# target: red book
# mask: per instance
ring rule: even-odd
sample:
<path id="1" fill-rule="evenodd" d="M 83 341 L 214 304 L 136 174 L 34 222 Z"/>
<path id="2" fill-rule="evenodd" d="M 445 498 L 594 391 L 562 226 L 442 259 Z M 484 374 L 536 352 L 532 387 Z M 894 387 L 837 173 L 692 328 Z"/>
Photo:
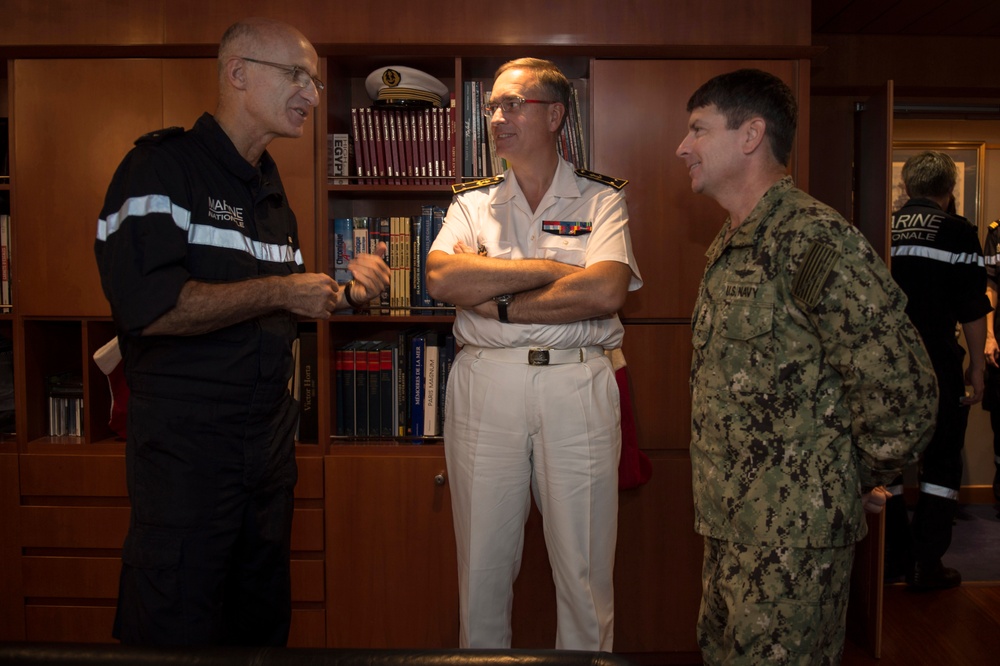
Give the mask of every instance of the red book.
<path id="1" fill-rule="evenodd" d="M 381 116 L 376 109 L 368 109 L 369 116 L 372 120 L 374 132 L 372 135 L 373 139 L 373 151 L 375 155 L 376 173 L 378 179 L 376 182 L 380 184 L 387 184 L 387 169 L 382 135 Z"/>
<path id="2" fill-rule="evenodd" d="M 406 140 L 409 145 L 407 149 L 410 161 L 410 176 L 415 179 L 420 175 L 420 149 L 417 145 L 417 118 L 416 114 L 410 111 L 406 111 L 402 114 L 406 117 Z M 419 180 L 414 180 L 413 183 L 419 183 Z"/>
<path id="3" fill-rule="evenodd" d="M 399 143 L 397 135 L 398 131 L 396 121 L 396 113 L 392 110 L 382 110 L 383 117 L 385 126 L 388 127 L 388 152 L 391 156 L 392 170 L 394 178 L 393 183 L 397 185 L 402 184 L 401 177 L 401 163 L 399 157 Z"/>
<path id="4" fill-rule="evenodd" d="M 413 115 L 417 122 L 417 145 L 420 155 L 417 159 L 417 167 L 418 171 L 417 175 L 425 179 L 420 182 L 427 183 L 426 177 L 431 175 L 427 173 L 427 124 L 424 118 L 424 114 L 418 111 Z"/>
<path id="5" fill-rule="evenodd" d="M 356 174 L 359 178 L 365 177 L 365 166 L 363 162 L 362 141 L 358 119 L 358 108 L 351 108 L 351 115 L 352 129 L 354 148 L 354 155 Z"/>
<path id="6" fill-rule="evenodd" d="M 439 138 L 440 134 L 437 119 L 438 117 L 436 108 L 425 109 L 425 119 L 428 129 L 428 140 L 430 145 L 429 162 L 429 176 L 434 177 L 433 184 L 440 184 L 440 157 Z"/>
<path id="7" fill-rule="evenodd" d="M 377 182 L 378 170 L 375 150 L 374 133 L 370 108 L 362 108 L 364 124 L 367 130 L 366 141 L 369 169 L 369 184 L 373 184 Z"/>

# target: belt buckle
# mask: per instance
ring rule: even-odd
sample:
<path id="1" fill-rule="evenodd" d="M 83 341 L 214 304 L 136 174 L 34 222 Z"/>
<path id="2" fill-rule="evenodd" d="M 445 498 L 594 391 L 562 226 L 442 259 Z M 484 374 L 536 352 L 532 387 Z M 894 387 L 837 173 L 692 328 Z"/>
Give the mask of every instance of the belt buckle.
<path id="1" fill-rule="evenodd" d="M 528 354 L 528 364 L 534 366 L 544 366 L 550 363 L 549 349 L 539 348 L 530 348 Z"/>

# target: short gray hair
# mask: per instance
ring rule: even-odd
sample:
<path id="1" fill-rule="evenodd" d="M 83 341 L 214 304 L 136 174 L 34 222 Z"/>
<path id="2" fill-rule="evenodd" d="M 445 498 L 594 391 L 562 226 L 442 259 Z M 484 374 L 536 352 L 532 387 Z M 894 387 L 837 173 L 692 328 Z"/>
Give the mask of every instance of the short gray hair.
<path id="1" fill-rule="evenodd" d="M 903 166 L 902 177 L 907 193 L 911 198 L 924 197 L 944 197 L 951 194 L 958 180 L 958 169 L 951 157 L 945 153 L 937 151 L 924 151 L 908 159 Z"/>

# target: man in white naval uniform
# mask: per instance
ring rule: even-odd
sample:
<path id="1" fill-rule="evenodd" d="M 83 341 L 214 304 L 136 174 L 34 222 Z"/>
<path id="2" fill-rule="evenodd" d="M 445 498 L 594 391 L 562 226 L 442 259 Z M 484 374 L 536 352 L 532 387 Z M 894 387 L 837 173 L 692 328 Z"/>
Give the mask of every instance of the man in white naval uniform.
<path id="1" fill-rule="evenodd" d="M 617 472 L 621 440 L 619 398 L 614 372 L 603 350 L 620 347 L 624 330 L 616 314 L 628 293 L 643 284 L 631 249 L 623 181 L 575 169 L 557 154 L 557 138 L 565 120 L 571 85 L 553 63 L 526 57 L 500 66 L 486 108 L 497 152 L 510 166 L 504 175 L 454 187 L 456 194 L 427 259 L 427 283 L 432 297 L 457 305 L 454 334 L 462 349 L 455 360 L 447 388 L 444 436 L 458 554 L 461 647 L 500 648 L 511 646 L 512 585 L 519 571 L 524 531 L 532 491 L 543 517 L 545 538 L 557 593 L 557 649 L 612 650 L 613 637 L 613 574 L 617 529 Z"/>

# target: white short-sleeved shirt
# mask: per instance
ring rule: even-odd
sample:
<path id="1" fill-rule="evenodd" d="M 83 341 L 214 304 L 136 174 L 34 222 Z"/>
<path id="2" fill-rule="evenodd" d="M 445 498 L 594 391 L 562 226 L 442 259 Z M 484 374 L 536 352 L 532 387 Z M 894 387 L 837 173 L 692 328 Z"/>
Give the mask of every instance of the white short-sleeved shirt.
<path id="1" fill-rule="evenodd" d="M 485 248 L 489 257 L 515 259 L 548 259 L 584 267 L 603 261 L 615 261 L 627 264 L 631 270 L 629 292 L 638 289 L 642 281 L 633 253 L 629 232 L 626 200 L 623 192 L 604 183 L 577 175 L 570 163 L 560 159 L 553 181 L 534 214 L 510 169 L 501 183 L 457 194 L 447 212 L 442 229 L 430 249 L 451 254 L 458 240 L 471 247 Z M 454 326 L 457 343 L 491 348 L 541 346 L 563 349 L 595 345 L 610 349 L 620 346 L 624 328 L 617 316 L 562 324 L 505 324 L 459 308 Z"/>

